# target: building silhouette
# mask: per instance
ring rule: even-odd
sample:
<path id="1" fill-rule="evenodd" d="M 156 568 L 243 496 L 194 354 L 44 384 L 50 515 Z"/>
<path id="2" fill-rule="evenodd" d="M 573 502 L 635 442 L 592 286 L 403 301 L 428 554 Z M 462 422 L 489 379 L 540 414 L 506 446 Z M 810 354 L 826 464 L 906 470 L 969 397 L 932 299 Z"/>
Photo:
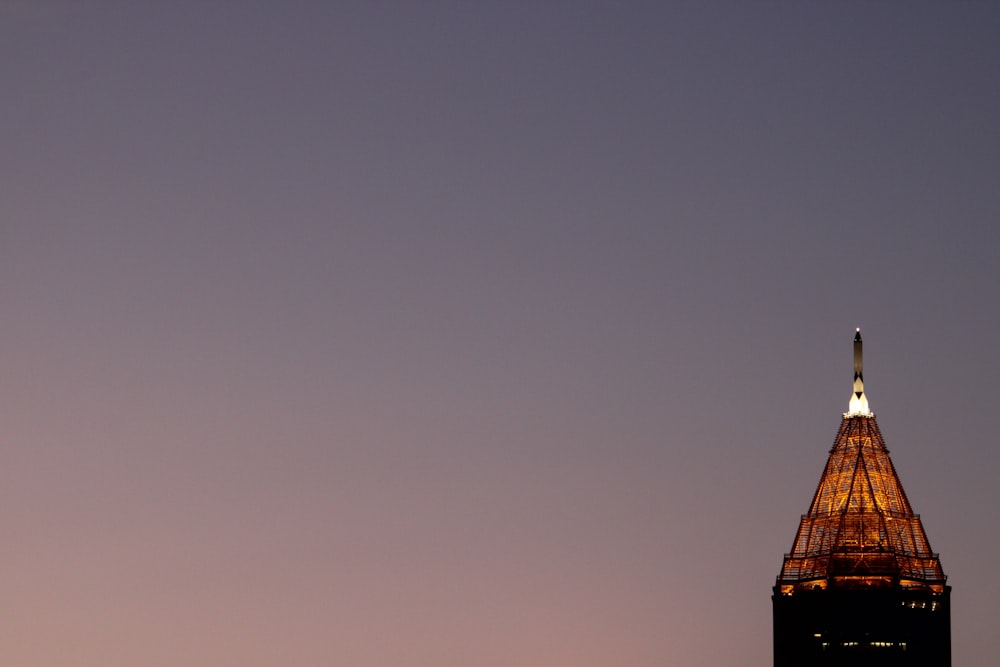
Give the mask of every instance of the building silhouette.
<path id="1" fill-rule="evenodd" d="M 893 466 L 874 415 L 870 412 L 863 384 L 862 343 L 859 329 L 854 340 L 854 390 L 808 512 L 802 516 L 790 553 L 786 554 L 772 594 L 774 667 L 868 666 L 893 667 L 950 667 L 950 591 L 937 554 L 932 552 L 919 516 L 914 513 Z"/>

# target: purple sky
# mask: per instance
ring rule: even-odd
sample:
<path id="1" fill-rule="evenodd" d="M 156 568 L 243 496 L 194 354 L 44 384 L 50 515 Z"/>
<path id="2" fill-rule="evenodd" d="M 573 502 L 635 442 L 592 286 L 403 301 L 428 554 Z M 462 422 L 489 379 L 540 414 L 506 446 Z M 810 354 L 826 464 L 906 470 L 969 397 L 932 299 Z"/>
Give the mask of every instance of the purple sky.
<path id="1" fill-rule="evenodd" d="M 713 3 L 149 2 L 0 0 L 0 303 L 4 312 L 0 373 L 0 663 L 17 667 L 663 667 L 766 667 L 771 664 L 770 588 L 811 497 L 851 393 L 853 327 L 864 333 L 866 390 L 902 480 L 953 585 L 954 663 L 963 667 L 994 667 L 1000 657 L 998 554 L 1000 379 L 1000 7 L 995 3 Z"/>

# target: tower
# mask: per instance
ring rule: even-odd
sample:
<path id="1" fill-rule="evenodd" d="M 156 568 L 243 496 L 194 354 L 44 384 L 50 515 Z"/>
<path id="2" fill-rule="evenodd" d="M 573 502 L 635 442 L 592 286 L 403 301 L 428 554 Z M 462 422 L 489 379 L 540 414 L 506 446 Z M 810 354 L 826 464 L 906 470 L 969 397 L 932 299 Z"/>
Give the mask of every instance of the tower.
<path id="1" fill-rule="evenodd" d="M 802 516 L 790 553 L 786 554 L 772 594 L 774 667 L 868 666 L 893 667 L 950 667 L 950 591 L 937 554 L 932 552 L 919 516 L 913 511 L 894 468 L 864 391 L 861 329 L 854 337 L 854 384 L 848 411 L 844 415 L 808 512 Z"/>

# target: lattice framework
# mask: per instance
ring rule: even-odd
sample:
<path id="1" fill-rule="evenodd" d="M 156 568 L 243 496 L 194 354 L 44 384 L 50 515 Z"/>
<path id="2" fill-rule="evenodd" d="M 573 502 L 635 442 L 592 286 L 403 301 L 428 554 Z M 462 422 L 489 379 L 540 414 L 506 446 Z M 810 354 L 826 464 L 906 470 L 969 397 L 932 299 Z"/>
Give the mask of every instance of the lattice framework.
<path id="1" fill-rule="evenodd" d="M 790 553 L 786 555 L 777 583 L 783 593 L 790 593 L 796 589 L 833 586 L 846 587 L 875 587 L 898 584 L 907 588 L 920 588 L 939 591 L 944 589 L 945 577 L 937 554 L 932 552 L 919 515 L 914 514 L 894 468 L 874 415 L 853 413 L 844 416 L 825 468 L 807 514 L 803 515 Z"/>

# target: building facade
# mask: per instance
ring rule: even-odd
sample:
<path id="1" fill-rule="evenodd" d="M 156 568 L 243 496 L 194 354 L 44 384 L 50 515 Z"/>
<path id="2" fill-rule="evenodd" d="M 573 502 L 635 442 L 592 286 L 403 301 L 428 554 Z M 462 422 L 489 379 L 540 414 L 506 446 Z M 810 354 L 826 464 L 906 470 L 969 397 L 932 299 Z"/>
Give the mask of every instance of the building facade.
<path id="1" fill-rule="evenodd" d="M 894 667 L 950 667 L 950 591 L 937 554 L 932 552 L 919 516 L 914 513 L 898 477 L 864 391 L 861 330 L 854 339 L 854 389 L 808 512 L 802 516 L 790 553 L 786 554 L 772 593 L 775 667 L 869 666 Z"/>

